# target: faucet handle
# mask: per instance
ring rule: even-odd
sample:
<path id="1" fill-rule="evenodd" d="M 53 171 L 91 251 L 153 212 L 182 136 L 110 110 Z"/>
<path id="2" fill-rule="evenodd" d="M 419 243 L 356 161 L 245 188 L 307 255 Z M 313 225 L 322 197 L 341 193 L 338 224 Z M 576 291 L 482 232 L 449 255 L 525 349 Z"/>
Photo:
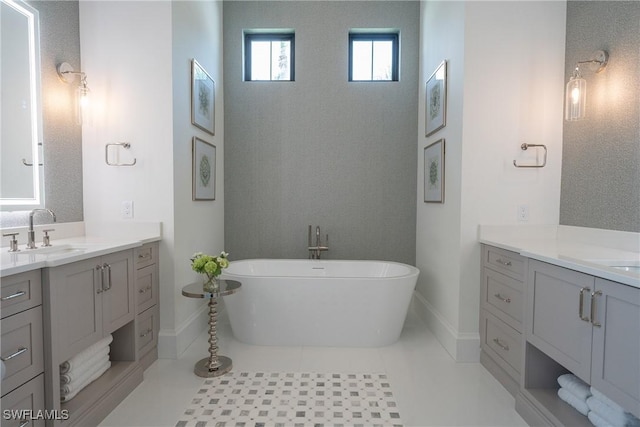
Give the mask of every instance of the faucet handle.
<path id="1" fill-rule="evenodd" d="M 15 252 L 20 251 L 18 248 L 18 244 L 17 240 L 15 236 L 19 235 L 18 231 L 17 233 L 3 233 L 3 236 L 7 237 L 11 237 L 11 239 L 9 243 L 9 248 L 8 252 Z"/>
<path id="2" fill-rule="evenodd" d="M 50 242 L 50 236 L 47 234 L 50 232 L 55 231 L 55 229 L 43 229 L 44 236 L 43 237 L 43 242 L 42 247 L 47 247 L 52 246 Z"/>

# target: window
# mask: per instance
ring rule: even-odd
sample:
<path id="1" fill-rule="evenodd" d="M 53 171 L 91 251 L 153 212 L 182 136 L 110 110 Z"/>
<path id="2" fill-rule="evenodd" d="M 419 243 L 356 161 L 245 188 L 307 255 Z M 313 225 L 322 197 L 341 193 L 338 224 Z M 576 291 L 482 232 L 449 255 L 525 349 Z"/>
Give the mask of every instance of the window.
<path id="1" fill-rule="evenodd" d="M 399 37 L 398 33 L 349 33 L 349 81 L 398 81 L 399 55 Z"/>
<path id="2" fill-rule="evenodd" d="M 294 81 L 294 33 L 245 33 L 245 81 Z"/>

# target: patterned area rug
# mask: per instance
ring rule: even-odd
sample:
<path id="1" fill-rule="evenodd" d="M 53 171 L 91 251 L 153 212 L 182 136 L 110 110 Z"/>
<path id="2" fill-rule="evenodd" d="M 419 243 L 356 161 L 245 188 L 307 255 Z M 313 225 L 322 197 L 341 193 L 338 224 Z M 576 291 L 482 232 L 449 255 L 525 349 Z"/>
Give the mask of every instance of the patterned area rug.
<path id="1" fill-rule="evenodd" d="M 176 427 L 294 427 L 311 426 L 318 427 L 337 426 L 362 427 L 379 426 L 390 427 L 403 425 L 386 374 L 304 373 L 230 372 L 218 378 L 206 379 L 180 420 L 176 423 Z"/>

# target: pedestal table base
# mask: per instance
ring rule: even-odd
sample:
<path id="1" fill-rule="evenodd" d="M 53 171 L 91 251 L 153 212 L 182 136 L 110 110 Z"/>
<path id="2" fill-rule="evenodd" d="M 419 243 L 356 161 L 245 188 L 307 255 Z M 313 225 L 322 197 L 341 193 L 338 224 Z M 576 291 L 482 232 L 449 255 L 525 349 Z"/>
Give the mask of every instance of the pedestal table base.
<path id="1" fill-rule="evenodd" d="M 200 360 L 195 365 L 194 369 L 194 373 L 198 376 L 208 378 L 221 376 L 228 372 L 232 370 L 232 360 L 226 356 L 222 356 L 218 355 L 217 359 L 220 364 L 220 367 L 210 370 L 209 368 L 210 360 L 208 357 Z"/>

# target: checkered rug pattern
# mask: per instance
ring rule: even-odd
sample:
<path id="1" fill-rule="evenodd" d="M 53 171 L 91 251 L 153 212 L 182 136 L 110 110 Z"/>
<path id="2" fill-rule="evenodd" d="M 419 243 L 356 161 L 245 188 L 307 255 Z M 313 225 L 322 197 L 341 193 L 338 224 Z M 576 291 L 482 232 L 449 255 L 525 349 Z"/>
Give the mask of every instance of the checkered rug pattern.
<path id="1" fill-rule="evenodd" d="M 206 379 L 175 427 L 329 427 L 388 427 L 403 426 L 386 374 L 350 373 L 293 373 L 271 372 L 230 372 L 220 377 Z"/>

